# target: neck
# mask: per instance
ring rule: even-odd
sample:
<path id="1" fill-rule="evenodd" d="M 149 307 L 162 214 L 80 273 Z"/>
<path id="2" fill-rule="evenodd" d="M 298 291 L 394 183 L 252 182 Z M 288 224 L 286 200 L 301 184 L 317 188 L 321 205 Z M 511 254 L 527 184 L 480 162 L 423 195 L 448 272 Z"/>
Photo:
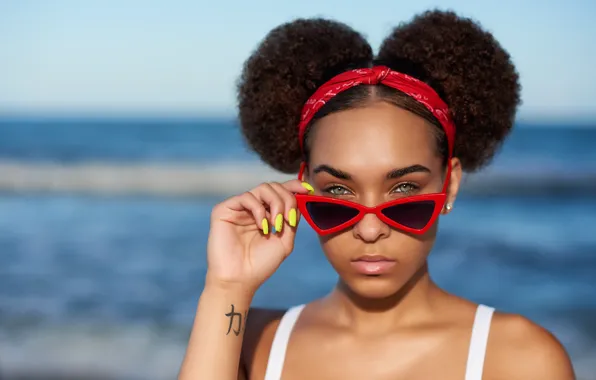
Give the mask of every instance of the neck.
<path id="1" fill-rule="evenodd" d="M 354 330 L 366 333 L 372 332 L 376 334 L 385 332 L 392 329 L 410 326 L 428 321 L 432 318 L 435 301 L 443 293 L 430 278 L 426 262 L 416 273 L 397 293 L 385 298 L 365 298 L 355 293 L 344 283 L 340 281 L 332 293 L 328 296 L 328 300 L 339 318 L 337 322 Z"/>

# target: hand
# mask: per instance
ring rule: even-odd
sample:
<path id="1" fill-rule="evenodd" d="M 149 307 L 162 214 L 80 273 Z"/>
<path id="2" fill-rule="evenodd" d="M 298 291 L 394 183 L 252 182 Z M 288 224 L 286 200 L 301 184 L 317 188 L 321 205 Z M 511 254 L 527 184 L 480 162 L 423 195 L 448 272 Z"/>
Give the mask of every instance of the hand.
<path id="1" fill-rule="evenodd" d="M 276 183 L 265 183 L 241 195 L 235 196 L 215 206 L 211 216 L 211 227 L 208 240 L 207 257 L 208 263 L 207 284 L 228 285 L 239 286 L 249 292 L 255 292 L 275 271 L 293 250 L 296 228 L 300 217 L 294 194 L 308 194 L 312 187 L 297 180 L 292 180 L 282 184 Z M 271 233 L 274 226 L 276 233 Z"/>

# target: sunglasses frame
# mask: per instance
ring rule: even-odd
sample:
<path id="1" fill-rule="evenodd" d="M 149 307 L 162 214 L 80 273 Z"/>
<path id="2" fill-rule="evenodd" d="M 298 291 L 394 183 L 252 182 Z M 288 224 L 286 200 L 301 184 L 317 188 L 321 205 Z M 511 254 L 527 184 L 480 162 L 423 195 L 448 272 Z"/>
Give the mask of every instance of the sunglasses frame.
<path id="1" fill-rule="evenodd" d="M 383 203 L 373 207 L 365 206 L 355 202 L 325 196 L 296 194 L 296 198 L 298 207 L 301 213 L 310 226 L 320 235 L 325 235 L 334 233 L 348 228 L 354 225 L 363 219 L 366 214 L 373 214 L 389 226 L 406 232 L 419 235 L 425 233 L 433 225 L 440 213 L 444 205 L 446 198 L 446 193 L 434 193 L 430 194 L 424 194 L 401 198 Z M 433 201 L 434 205 L 434 209 L 431 217 L 424 227 L 417 229 L 400 224 L 389 218 L 382 213 L 384 209 L 399 205 L 417 202 L 422 201 Z M 307 208 L 307 203 L 321 203 L 334 204 L 349 207 L 358 211 L 357 215 L 349 220 L 337 226 L 327 229 L 320 229 L 313 220 Z"/>
<path id="2" fill-rule="evenodd" d="M 419 235 L 426 233 L 435 222 L 444 206 L 447 196 L 446 194 L 452 169 L 451 165 L 451 161 L 449 158 L 444 184 L 440 193 L 434 193 L 415 195 L 385 202 L 374 207 L 365 206 L 355 202 L 325 196 L 313 195 L 296 194 L 297 205 L 301 213 L 312 228 L 320 235 L 326 235 L 338 232 L 354 225 L 363 219 L 366 214 L 373 214 L 389 226 L 408 233 Z M 424 227 L 419 229 L 415 229 L 398 223 L 387 217 L 382 212 L 382 210 L 397 205 L 429 200 L 434 202 L 434 209 L 431 217 Z M 352 208 L 358 211 L 357 215 L 348 221 L 329 229 L 320 229 L 314 222 L 307 208 L 307 203 L 311 202 L 328 203 L 340 205 Z M 303 162 L 300 166 L 298 177 L 301 181 L 304 177 L 304 173 L 307 165 Z"/>

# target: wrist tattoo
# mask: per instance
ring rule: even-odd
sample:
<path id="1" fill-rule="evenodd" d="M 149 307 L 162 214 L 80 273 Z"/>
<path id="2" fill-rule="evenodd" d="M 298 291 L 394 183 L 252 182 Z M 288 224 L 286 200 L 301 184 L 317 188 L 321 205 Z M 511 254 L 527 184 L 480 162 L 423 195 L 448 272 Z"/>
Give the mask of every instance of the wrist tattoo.
<path id="1" fill-rule="evenodd" d="M 247 310 L 242 314 L 239 312 L 235 312 L 235 308 L 233 304 L 231 304 L 231 311 L 224 315 L 230 319 L 229 327 L 226 335 L 229 335 L 231 331 L 237 336 L 245 331 L 246 326 L 247 314 Z M 235 320 L 237 321 L 236 326 L 237 328 L 232 329 Z"/>

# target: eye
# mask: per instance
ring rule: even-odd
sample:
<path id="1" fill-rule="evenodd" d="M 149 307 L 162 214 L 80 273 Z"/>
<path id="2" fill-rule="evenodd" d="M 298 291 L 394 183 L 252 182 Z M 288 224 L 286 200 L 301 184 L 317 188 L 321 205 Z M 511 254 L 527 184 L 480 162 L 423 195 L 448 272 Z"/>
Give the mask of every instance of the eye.
<path id="1" fill-rule="evenodd" d="M 324 192 L 337 196 L 350 195 L 351 193 L 348 189 L 342 186 L 337 185 L 333 185 L 328 187 L 324 189 Z"/>
<path id="2" fill-rule="evenodd" d="M 405 182 L 407 183 L 401 183 L 396 186 L 393 190 L 393 192 L 395 192 L 405 194 L 409 194 L 414 192 L 418 190 L 419 188 L 418 186 L 412 183 L 411 183 Z"/>

